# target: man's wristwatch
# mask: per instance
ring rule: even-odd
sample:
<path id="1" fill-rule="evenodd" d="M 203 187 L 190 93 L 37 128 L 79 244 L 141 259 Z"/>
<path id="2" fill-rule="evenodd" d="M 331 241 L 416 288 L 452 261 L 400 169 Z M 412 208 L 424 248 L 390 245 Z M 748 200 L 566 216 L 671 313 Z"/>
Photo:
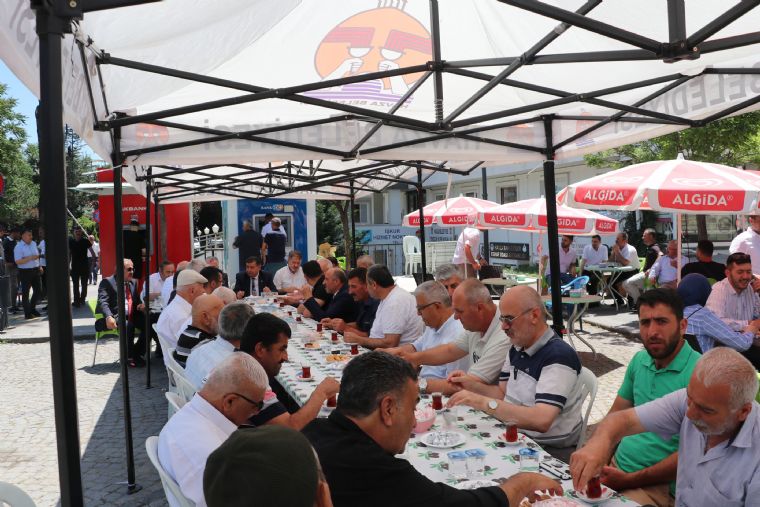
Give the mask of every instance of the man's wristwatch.
<path id="1" fill-rule="evenodd" d="M 498 401 L 494 399 L 492 399 L 488 401 L 487 406 L 490 412 L 494 412 L 498 407 Z"/>
<path id="2" fill-rule="evenodd" d="M 425 394 L 427 389 L 427 379 L 425 378 L 420 378 L 418 381 L 419 394 Z"/>

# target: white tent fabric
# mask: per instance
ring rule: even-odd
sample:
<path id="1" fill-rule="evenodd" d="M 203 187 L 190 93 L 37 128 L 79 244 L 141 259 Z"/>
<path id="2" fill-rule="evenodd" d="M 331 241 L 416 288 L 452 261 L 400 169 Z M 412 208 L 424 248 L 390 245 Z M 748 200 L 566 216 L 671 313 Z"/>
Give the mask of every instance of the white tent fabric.
<path id="1" fill-rule="evenodd" d="M 517 0 L 439 0 L 441 66 L 427 65 L 435 58 L 429 1 L 425 0 L 219 0 L 166 0 L 158 3 L 86 14 L 75 35 L 67 35 L 64 44 L 64 119 L 105 159 L 112 153 L 110 134 L 93 128 L 117 111 L 130 116 L 158 113 L 156 117 L 122 128 L 121 149 L 130 165 L 196 166 L 206 164 L 253 164 L 272 161 L 365 160 L 410 161 L 414 160 L 516 162 L 544 160 L 547 141 L 541 115 L 557 115 L 552 124 L 556 159 L 572 157 L 676 131 L 719 113 L 736 114 L 760 108 L 760 75 L 742 69 L 760 69 L 759 39 L 760 8 L 754 8 L 697 44 L 699 58 L 666 63 L 652 52 L 651 42 L 668 41 L 667 2 L 656 0 L 590 2 L 587 17 L 627 31 L 616 39 L 634 40 L 640 47 L 513 6 Z M 38 55 L 33 14 L 28 0 L 0 1 L 0 57 L 33 92 L 38 93 Z M 685 32 L 690 36 L 725 12 L 745 2 L 700 2 L 685 3 Z M 223 81 L 201 82 L 140 70 L 123 60 L 165 67 Z M 512 63 L 516 70 L 469 106 L 468 99 Z M 228 106 L 214 109 L 202 107 L 167 115 L 161 111 L 231 98 Z M 571 12 L 584 8 L 582 0 L 549 0 L 530 4 L 555 6 Z M 556 38 L 527 62 L 518 60 L 548 33 Z M 624 52 L 640 55 L 629 61 L 598 57 L 602 52 Z M 742 47 L 717 51 L 728 38 L 752 38 Z M 573 57 L 569 63 L 547 63 L 573 53 L 590 53 L 593 57 Z M 436 103 L 435 72 L 441 70 L 441 101 Z M 397 70 L 400 74 L 369 79 L 362 75 Z M 618 117 L 590 133 L 583 131 L 618 113 Z M 94 112 L 87 88 L 88 78 L 93 87 Z M 125 171 L 126 180 L 136 184 L 134 171 Z M 84 46 L 84 67 L 75 40 Z M 357 78 L 352 82 L 330 83 L 340 78 Z M 646 86 L 631 88 L 631 83 L 646 81 Z M 160 118 L 171 124 L 147 123 Z M 202 141 L 227 134 L 213 143 Z M 388 184 L 375 182 L 373 190 Z"/>

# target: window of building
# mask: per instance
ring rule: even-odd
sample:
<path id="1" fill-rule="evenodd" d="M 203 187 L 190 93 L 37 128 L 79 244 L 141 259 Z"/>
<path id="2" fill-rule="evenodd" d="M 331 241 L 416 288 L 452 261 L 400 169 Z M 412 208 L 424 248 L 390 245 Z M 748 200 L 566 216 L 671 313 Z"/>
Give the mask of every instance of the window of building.
<path id="1" fill-rule="evenodd" d="M 418 194 L 416 190 L 406 192 L 406 212 L 409 213 L 419 209 L 418 202 Z"/>
<path id="2" fill-rule="evenodd" d="M 500 204 L 503 204 L 515 202 L 518 200 L 517 195 L 517 188 L 516 184 L 511 186 L 502 187 L 499 189 L 500 195 Z"/>
<path id="3" fill-rule="evenodd" d="M 370 208 L 369 203 L 365 202 L 358 202 L 354 204 L 354 220 L 356 224 L 370 224 Z"/>
<path id="4" fill-rule="evenodd" d="M 478 198 L 478 192 L 476 191 L 468 191 L 463 193 L 463 195 L 466 197 Z"/>

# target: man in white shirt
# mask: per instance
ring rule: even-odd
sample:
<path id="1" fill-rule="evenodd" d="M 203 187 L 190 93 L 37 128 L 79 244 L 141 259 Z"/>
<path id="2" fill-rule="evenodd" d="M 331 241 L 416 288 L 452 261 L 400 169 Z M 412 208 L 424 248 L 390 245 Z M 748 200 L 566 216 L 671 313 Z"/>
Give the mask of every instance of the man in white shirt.
<path id="1" fill-rule="evenodd" d="M 162 310 L 168 306 L 170 297 L 175 288 L 174 283 L 175 279 L 182 270 L 186 269 L 189 264 L 189 261 L 181 261 L 176 265 L 175 274 L 171 277 L 162 285 L 161 292 L 161 304 Z"/>
<path id="2" fill-rule="evenodd" d="M 464 330 L 460 321 L 455 319 L 450 297 L 447 291 L 438 281 L 427 281 L 418 286 L 414 293 L 417 304 L 417 311 L 426 326 L 424 334 L 412 343 L 389 349 L 385 351 L 395 355 L 426 350 L 441 345 L 453 342 Z M 457 360 L 441 365 L 423 365 L 419 374 L 420 382 L 420 389 L 424 392 L 442 392 L 450 374 L 457 370 L 466 370 L 469 365 L 469 359 L 465 356 Z"/>
<path id="3" fill-rule="evenodd" d="M 151 274 L 149 280 L 149 286 L 150 293 L 148 297 L 146 297 L 146 284 L 143 285 L 142 294 L 141 293 L 143 301 L 150 301 L 150 306 L 151 312 L 159 313 L 161 311 L 162 303 L 161 298 L 164 282 L 173 277 L 175 270 L 175 265 L 170 261 L 163 261 L 158 272 Z"/>
<path id="4" fill-rule="evenodd" d="M 274 275 L 273 281 L 279 293 L 289 293 L 299 289 L 308 283 L 301 268 L 302 256 L 301 252 L 297 250 L 291 250 L 288 255 L 287 260 L 287 265 L 279 269 Z"/>
<path id="5" fill-rule="evenodd" d="M 607 247 L 601 243 L 601 235 L 594 235 L 591 239 L 591 244 L 587 245 L 583 249 L 579 268 L 579 272 L 584 276 L 589 276 L 588 293 L 594 295 L 597 293 L 599 280 L 595 274 L 589 271 L 583 270 L 587 266 L 595 266 L 607 261 L 609 256 Z"/>
<path id="6" fill-rule="evenodd" d="M 575 250 L 572 246 L 574 237 L 570 235 L 561 235 L 559 253 L 560 283 L 562 286 L 576 277 L 576 265 L 577 255 Z M 550 270 L 549 255 L 543 255 L 541 260 L 547 282 L 549 284 Z"/>
<path id="7" fill-rule="evenodd" d="M 464 278 L 461 269 L 454 264 L 444 264 L 437 267 L 434 273 L 434 279 L 446 289 L 450 297 L 453 298 L 454 291 L 462 282 Z"/>
<path id="8" fill-rule="evenodd" d="M 219 334 L 216 339 L 193 348 L 186 363 L 185 376 L 194 386 L 198 390 L 202 387 L 209 373 L 221 362 L 238 348 L 246 325 L 255 312 L 251 306 L 246 303 L 236 301 L 225 306 L 219 314 L 218 330 Z"/>
<path id="9" fill-rule="evenodd" d="M 14 246 L 14 257 L 15 263 L 18 269 L 18 279 L 21 285 L 22 295 L 22 302 L 26 320 L 41 316 L 36 309 L 36 305 L 41 295 L 40 274 L 39 260 L 40 256 L 36 242 L 32 240 L 32 233 L 31 229 L 24 229 L 21 236 L 21 240 Z M 30 289 L 32 294 L 30 300 Z"/>
<path id="10" fill-rule="evenodd" d="M 211 373 L 207 381 L 199 392 L 166 423 L 159 436 L 158 447 L 158 457 L 162 467 L 170 477 L 176 481 L 183 495 L 200 507 L 206 505 L 203 489 L 203 476 L 207 458 L 216 449 L 239 427 L 260 411 L 268 384 L 266 372 L 256 360 L 247 354 L 233 354 L 220 363 Z M 173 507 L 179 505 L 177 499 L 168 494 L 169 504 Z"/>
<path id="11" fill-rule="evenodd" d="M 90 235 L 88 238 L 91 244 L 91 248 L 87 250 L 87 255 L 89 263 L 90 273 L 90 284 L 97 284 L 97 277 L 99 265 L 100 250 L 100 246 L 93 235 Z"/>
<path id="12" fill-rule="evenodd" d="M 454 255 L 452 259 L 452 263 L 460 267 L 467 278 L 476 278 L 480 267 L 479 259 L 481 258 L 480 251 L 480 232 L 477 228 L 465 227 L 458 237 Z"/>
<path id="13" fill-rule="evenodd" d="M 415 298 L 409 293 L 396 285 L 390 272 L 386 266 L 377 264 L 372 266 L 367 272 L 367 288 L 371 297 L 380 300 L 374 321 L 368 337 L 352 334 L 343 337 L 350 343 L 358 343 L 363 346 L 371 349 L 396 347 L 400 344 L 410 343 L 423 334 L 424 324 L 417 312 Z"/>
<path id="14" fill-rule="evenodd" d="M 501 328 L 499 310 L 491 298 L 490 291 L 479 280 L 467 279 L 455 290 L 452 303 L 455 318 L 461 322 L 464 331 L 451 342 L 413 353 L 402 351 L 399 355 L 416 367 L 424 365 L 440 365 L 461 359 L 467 359 L 467 373 L 459 375 L 483 384 L 495 384 L 498 380 L 506 355 L 511 343 Z M 458 385 L 449 382 L 441 386 L 437 385 L 444 394 L 452 394 L 460 389 Z M 424 391 L 420 385 L 422 392 L 432 392 L 429 385 Z"/>
<path id="15" fill-rule="evenodd" d="M 747 230 L 736 236 L 732 241 L 729 248 L 729 253 L 733 254 L 738 252 L 748 254 L 751 259 L 751 263 L 753 267 L 753 273 L 760 276 L 760 215 L 748 215 L 749 226 Z M 760 289 L 760 281 L 758 281 L 756 275 L 756 279 L 753 283 L 753 288 L 756 290 Z"/>
<path id="16" fill-rule="evenodd" d="M 193 269 L 184 269 L 178 274 L 176 296 L 168 306 L 162 311 L 157 323 L 157 332 L 160 338 L 164 340 L 169 348 L 176 348 L 179 334 L 185 328 L 192 311 L 192 304 L 198 296 L 205 293 L 203 285 L 208 280 Z M 165 363 L 168 364 L 168 351 L 162 347 Z"/>
<path id="17" fill-rule="evenodd" d="M 726 263 L 726 278 L 712 286 L 712 290 L 707 300 L 706 307 L 721 319 L 734 331 L 745 332 L 750 324 L 754 326 L 760 325 L 760 297 L 751 289 L 750 284 L 753 279 L 753 271 L 749 254 L 738 252 L 728 256 Z"/>
<path id="18" fill-rule="evenodd" d="M 651 269 L 649 273 L 650 283 L 654 286 L 656 284 L 660 287 L 675 289 L 677 284 L 678 266 L 678 248 L 677 241 L 671 239 L 667 246 L 666 255 L 660 256 Z M 688 260 L 685 256 L 681 256 L 681 267 L 687 264 Z"/>
<path id="19" fill-rule="evenodd" d="M 617 277 L 614 288 L 622 297 L 627 296 L 624 282 L 630 278 L 636 276 L 639 272 L 639 264 L 638 253 L 635 247 L 628 243 L 628 235 L 624 232 L 618 233 L 610 256 L 610 260 L 624 266 L 633 266 L 635 270 L 624 272 Z M 619 304 L 624 301 L 618 301 Z"/>

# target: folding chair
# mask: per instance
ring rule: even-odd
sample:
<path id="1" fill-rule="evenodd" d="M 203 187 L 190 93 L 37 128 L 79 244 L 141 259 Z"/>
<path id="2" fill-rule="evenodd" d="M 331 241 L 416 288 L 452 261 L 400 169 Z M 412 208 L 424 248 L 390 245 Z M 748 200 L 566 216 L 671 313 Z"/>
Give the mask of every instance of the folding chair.
<path id="1" fill-rule="evenodd" d="M 95 365 L 98 343 L 99 339 L 106 336 L 112 336 L 119 337 L 119 333 L 118 328 L 112 330 L 96 331 L 92 366 L 94 367 Z M 97 300 L 87 300 L 88 307 L 90 308 L 96 321 L 104 317 L 103 313 L 96 313 Z"/>
<path id="2" fill-rule="evenodd" d="M 177 482 L 173 480 L 163 468 L 159 460 L 157 450 L 159 436 L 150 436 L 146 441 L 146 451 L 151 462 L 158 472 L 160 477 L 166 498 L 170 505 L 176 505 L 171 500 L 176 500 L 176 504 L 182 507 L 195 507 L 195 503 L 189 500 L 182 492 Z"/>

